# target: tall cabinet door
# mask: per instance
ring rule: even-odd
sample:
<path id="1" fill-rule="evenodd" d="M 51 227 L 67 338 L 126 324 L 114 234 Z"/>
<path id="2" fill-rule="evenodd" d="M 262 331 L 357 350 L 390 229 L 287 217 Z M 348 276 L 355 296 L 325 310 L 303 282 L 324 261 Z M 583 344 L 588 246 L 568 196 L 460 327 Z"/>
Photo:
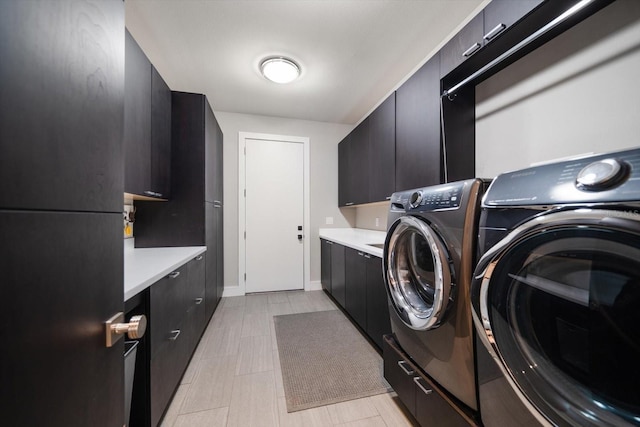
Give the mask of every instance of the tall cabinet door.
<path id="1" fill-rule="evenodd" d="M 123 339 L 111 348 L 106 348 L 104 322 L 124 309 L 123 270 L 122 215 L 110 213 L 77 213 L 0 210 L 0 267 L 3 275 L 0 290 L 0 310 L 2 322 L 0 337 L 4 349 L 0 366 L 0 412 L 8 424 L 19 426 L 122 426 L 124 409 Z"/>
<path id="2" fill-rule="evenodd" d="M 89 2 L 68 0 L 50 1 L 0 1 L 0 80 L 3 86 L 0 101 L 0 307 L 2 358 L 0 365 L 0 412 L 3 424 L 21 426 L 122 426 L 124 422 L 124 398 L 123 339 L 107 349 L 104 322 L 124 309 L 122 219 L 123 176 L 122 141 L 124 93 L 124 5 L 122 1 Z"/>
<path id="3" fill-rule="evenodd" d="M 439 55 L 435 55 L 396 91 L 396 192 L 440 183 L 440 166 L 441 162 L 440 147 L 440 91 Z"/>

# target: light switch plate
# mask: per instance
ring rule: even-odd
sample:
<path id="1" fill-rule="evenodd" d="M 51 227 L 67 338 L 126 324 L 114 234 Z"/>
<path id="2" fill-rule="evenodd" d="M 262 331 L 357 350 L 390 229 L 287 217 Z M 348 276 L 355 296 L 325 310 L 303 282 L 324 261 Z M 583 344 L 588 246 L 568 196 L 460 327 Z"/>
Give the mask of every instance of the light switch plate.
<path id="1" fill-rule="evenodd" d="M 332 217 L 326 217 L 325 222 L 326 225 L 333 225 L 334 223 L 334 218 Z"/>

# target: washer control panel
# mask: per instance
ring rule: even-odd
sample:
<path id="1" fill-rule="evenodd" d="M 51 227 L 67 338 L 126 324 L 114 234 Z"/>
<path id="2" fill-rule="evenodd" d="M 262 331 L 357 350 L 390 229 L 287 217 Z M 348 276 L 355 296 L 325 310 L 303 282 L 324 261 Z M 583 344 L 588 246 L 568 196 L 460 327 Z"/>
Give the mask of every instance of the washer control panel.
<path id="1" fill-rule="evenodd" d="M 465 182 L 455 182 L 457 183 L 445 184 L 397 193 L 393 194 L 391 203 L 399 207 L 400 205 L 407 211 L 430 211 L 460 208 Z"/>

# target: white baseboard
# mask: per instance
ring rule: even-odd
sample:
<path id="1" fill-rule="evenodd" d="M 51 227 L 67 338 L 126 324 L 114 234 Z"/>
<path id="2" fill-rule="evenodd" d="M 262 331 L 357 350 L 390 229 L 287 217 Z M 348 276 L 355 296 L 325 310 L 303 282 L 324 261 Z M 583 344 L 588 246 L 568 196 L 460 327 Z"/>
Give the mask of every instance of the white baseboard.
<path id="1" fill-rule="evenodd" d="M 322 290 L 322 285 L 320 281 L 311 281 L 308 286 L 305 290 L 308 291 L 313 291 Z"/>
<path id="2" fill-rule="evenodd" d="M 245 295 L 245 291 L 241 290 L 239 286 L 235 286 L 231 287 L 226 287 L 224 288 L 222 298 L 226 297 L 243 296 Z"/>

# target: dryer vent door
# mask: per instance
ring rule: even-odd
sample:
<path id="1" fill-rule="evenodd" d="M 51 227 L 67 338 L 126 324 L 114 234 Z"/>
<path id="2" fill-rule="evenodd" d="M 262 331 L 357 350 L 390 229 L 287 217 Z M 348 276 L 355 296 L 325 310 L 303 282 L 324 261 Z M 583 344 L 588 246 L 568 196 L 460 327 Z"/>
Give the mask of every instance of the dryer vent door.
<path id="1" fill-rule="evenodd" d="M 384 271 L 388 293 L 394 309 L 405 324 L 415 330 L 427 330 L 438 326 L 441 322 L 449 302 L 452 279 L 448 254 L 445 246 L 436 232 L 426 222 L 411 216 L 402 216 L 390 227 L 385 245 L 384 260 Z"/>

